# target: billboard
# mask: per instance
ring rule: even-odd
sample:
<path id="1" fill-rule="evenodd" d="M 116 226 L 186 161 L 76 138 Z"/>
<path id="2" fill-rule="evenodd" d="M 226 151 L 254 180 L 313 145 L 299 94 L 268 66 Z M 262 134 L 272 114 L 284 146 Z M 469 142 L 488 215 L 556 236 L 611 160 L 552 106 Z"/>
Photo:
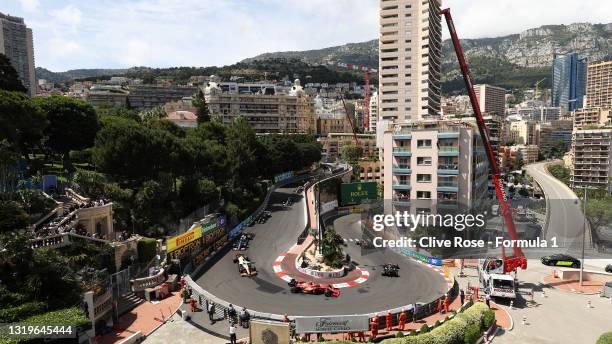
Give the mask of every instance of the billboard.
<path id="1" fill-rule="evenodd" d="M 193 229 L 182 234 L 168 239 L 166 247 L 168 253 L 172 252 L 190 243 L 202 237 L 202 227 L 198 226 Z"/>
<path id="2" fill-rule="evenodd" d="M 295 320 L 297 333 L 328 333 L 351 332 L 366 331 L 370 328 L 368 322 L 369 320 L 367 315 L 345 315 L 343 316 L 324 316 L 302 317 L 296 317 Z"/>
<path id="3" fill-rule="evenodd" d="M 351 205 L 360 204 L 365 200 L 374 200 L 378 198 L 377 182 L 358 182 L 356 183 L 345 183 L 341 184 L 340 193 L 340 205 L 343 206 Z"/>

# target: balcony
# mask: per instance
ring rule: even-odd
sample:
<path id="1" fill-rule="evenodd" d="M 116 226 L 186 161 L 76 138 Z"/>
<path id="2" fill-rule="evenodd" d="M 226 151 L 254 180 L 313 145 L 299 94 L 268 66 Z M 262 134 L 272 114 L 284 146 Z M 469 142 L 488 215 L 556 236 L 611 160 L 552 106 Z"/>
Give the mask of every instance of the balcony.
<path id="1" fill-rule="evenodd" d="M 412 137 L 411 133 L 401 133 L 393 135 L 393 139 L 396 140 L 410 140 Z"/>
<path id="2" fill-rule="evenodd" d="M 438 132 L 438 138 L 441 139 L 454 139 L 459 138 L 459 132 L 453 131 L 442 131 Z"/>
<path id="3" fill-rule="evenodd" d="M 458 156 L 459 154 L 459 147 L 453 146 L 440 146 L 438 150 L 438 155 L 441 156 Z"/>
<path id="4" fill-rule="evenodd" d="M 393 185 L 393 189 L 396 190 L 411 190 L 411 186 L 410 183 L 404 182 L 405 183 L 399 182 L 394 182 Z"/>
<path id="5" fill-rule="evenodd" d="M 394 147 L 393 150 L 393 156 L 400 157 L 408 157 L 412 155 L 410 147 Z"/>
<path id="6" fill-rule="evenodd" d="M 411 174 L 411 170 L 409 165 L 394 165 L 393 168 L 393 172 L 394 174 L 407 175 Z"/>
<path id="7" fill-rule="evenodd" d="M 438 172 L 437 170 L 438 175 L 458 175 L 459 173 L 458 168 L 458 164 L 454 163 L 455 164 L 438 164 Z"/>
<path id="8" fill-rule="evenodd" d="M 409 206 L 410 204 L 410 198 L 398 197 L 393 197 L 392 202 L 393 205 L 405 206 Z"/>
<path id="9" fill-rule="evenodd" d="M 458 186 L 457 182 L 453 181 L 439 181 L 437 187 L 437 191 L 440 192 L 448 192 L 457 193 L 458 191 Z"/>

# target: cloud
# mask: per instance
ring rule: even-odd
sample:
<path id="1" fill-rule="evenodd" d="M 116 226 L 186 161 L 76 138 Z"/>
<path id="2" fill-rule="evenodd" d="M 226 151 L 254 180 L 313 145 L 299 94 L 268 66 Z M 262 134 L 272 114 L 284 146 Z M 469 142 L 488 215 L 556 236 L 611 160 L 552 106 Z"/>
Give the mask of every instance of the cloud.
<path id="1" fill-rule="evenodd" d="M 34 32 L 36 61 L 37 65 L 59 70 L 78 68 L 129 67 L 135 65 L 146 65 L 154 67 L 227 65 L 266 52 L 315 49 L 378 38 L 379 26 L 379 0 L 128 0 L 91 0 L 87 1 L 61 0 L 48 1 L 32 0 L 13 0 L 5 10 L 24 17 Z M 444 7 L 451 7 L 458 33 L 463 38 L 493 37 L 515 33 L 546 24 L 569 24 L 573 22 L 609 22 L 612 11 L 612 1 L 590 0 L 442 0 Z M 447 38 L 447 29 L 443 23 L 443 35 Z M 38 12 L 32 13 L 25 12 L 35 8 Z"/>
<path id="2" fill-rule="evenodd" d="M 38 0 L 19 0 L 20 5 L 24 12 L 30 13 L 37 12 L 39 9 L 40 4 Z"/>
<path id="3" fill-rule="evenodd" d="M 74 28 L 81 22 L 82 17 L 82 13 L 79 8 L 71 4 L 63 8 L 50 11 L 51 15 L 58 23 L 67 25 Z"/>

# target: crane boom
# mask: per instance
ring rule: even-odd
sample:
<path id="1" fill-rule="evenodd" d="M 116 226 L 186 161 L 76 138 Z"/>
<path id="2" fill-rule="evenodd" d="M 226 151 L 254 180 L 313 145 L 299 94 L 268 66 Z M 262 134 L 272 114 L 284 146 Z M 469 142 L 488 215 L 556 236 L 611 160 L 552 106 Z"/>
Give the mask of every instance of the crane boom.
<path id="1" fill-rule="evenodd" d="M 458 36 L 456 32 L 449 7 L 440 11 L 444 16 L 446 21 L 457 57 L 475 116 L 479 132 L 482 139 L 486 154 L 492 173 L 492 181 L 495 187 L 496 195 L 500 205 L 500 212 L 504 218 L 504 222 L 508 231 L 511 240 L 516 240 L 518 239 L 514 222 L 512 216 L 512 208 L 507 198 L 503 189 L 501 177 L 501 172 L 490 141 L 486 125 L 480 109 L 474 88 L 470 72 L 465 60 Z M 514 257 L 506 257 L 504 251 L 502 250 L 504 266 L 504 272 L 509 272 L 514 271 L 518 268 L 527 269 L 527 261 L 520 247 L 516 245 L 512 245 Z"/>

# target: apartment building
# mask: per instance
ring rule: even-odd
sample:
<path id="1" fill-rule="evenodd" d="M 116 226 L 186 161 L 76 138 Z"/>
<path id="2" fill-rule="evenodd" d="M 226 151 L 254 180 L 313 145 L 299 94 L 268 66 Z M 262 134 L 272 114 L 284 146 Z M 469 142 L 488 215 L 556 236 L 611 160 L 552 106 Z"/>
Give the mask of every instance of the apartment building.
<path id="1" fill-rule="evenodd" d="M 302 92 L 300 88 L 286 94 L 276 94 L 276 92 L 250 93 L 223 92 L 217 83 L 210 82 L 204 91 L 205 97 L 211 116 L 219 118 L 224 124 L 229 124 L 239 117 L 244 117 L 257 133 L 314 133 L 314 109 L 312 99 Z"/>
<path id="2" fill-rule="evenodd" d="M 417 121 L 421 119 L 436 118 L 440 113 L 440 106 L 441 32 L 440 0 L 380 0 L 379 61 L 379 119 L 385 119 L 397 122 Z"/>
<path id="3" fill-rule="evenodd" d="M 129 90 L 121 87 L 122 86 L 106 85 L 93 85 L 90 89 L 84 92 L 86 101 L 93 106 L 114 107 L 126 107 L 128 103 Z"/>
<path id="4" fill-rule="evenodd" d="M 586 59 L 579 57 L 577 53 L 570 53 L 563 55 L 554 54 L 553 58 L 552 69 L 552 83 L 551 87 L 552 93 L 551 102 L 551 106 L 564 108 L 570 111 L 583 107 L 583 98 L 586 92 L 586 84 L 587 64 Z"/>
<path id="5" fill-rule="evenodd" d="M 390 200 L 394 209 L 410 209 L 411 211 L 435 213 L 441 209 L 473 209 L 481 206 L 487 192 L 488 165 L 482 142 L 474 121 L 469 120 L 434 120 L 390 125 L 384 133 L 384 156 L 383 162 L 384 200 Z"/>
<path id="6" fill-rule="evenodd" d="M 578 128 L 582 128 L 586 126 L 603 126 L 612 124 L 612 116 L 610 108 L 606 109 L 598 107 L 596 108 L 589 108 L 577 109 L 573 114 L 574 127 Z"/>
<path id="7" fill-rule="evenodd" d="M 495 154 L 498 154 L 500 145 L 505 140 L 504 123 L 503 115 L 493 115 L 487 115 L 483 116 L 483 118 L 488 130 L 489 138 L 492 147 Z"/>
<path id="8" fill-rule="evenodd" d="M 371 96 L 370 98 L 369 109 L 369 131 L 372 132 L 376 132 L 379 111 L 378 110 L 378 103 L 379 101 L 378 96 L 378 92 L 374 92 Z"/>
<path id="9" fill-rule="evenodd" d="M 0 54 L 4 55 L 9 59 L 11 64 L 16 71 L 22 83 L 27 90 L 30 96 L 35 96 L 37 86 L 35 72 L 33 39 L 32 30 L 26 26 L 23 18 L 7 15 L 0 12 Z"/>
<path id="10" fill-rule="evenodd" d="M 538 160 L 538 146 L 534 145 L 515 145 L 511 146 L 500 146 L 499 156 L 500 166 L 502 170 L 507 171 L 511 171 L 516 170 L 522 168 L 523 165 L 533 163 Z M 523 163 L 518 163 L 520 159 Z"/>
<path id="11" fill-rule="evenodd" d="M 540 147 L 540 149 L 548 148 L 549 149 L 554 147 L 559 141 L 563 142 L 565 151 L 569 150 L 571 146 L 573 124 L 571 120 L 555 120 L 541 123 L 536 123 L 536 145 Z"/>
<path id="12" fill-rule="evenodd" d="M 587 84 L 586 88 L 587 102 L 587 107 L 595 107 L 612 108 L 612 61 L 608 61 L 606 62 L 596 63 L 588 65 L 587 72 Z"/>
<path id="13" fill-rule="evenodd" d="M 473 85 L 477 97 L 480 108 L 480 112 L 490 114 L 505 115 L 505 98 L 506 90 L 500 87 L 493 86 L 488 84 Z"/>
<path id="14" fill-rule="evenodd" d="M 573 162 L 573 167 L 570 181 L 573 188 L 593 187 L 608 190 L 610 190 L 610 171 L 612 167 L 612 128 L 600 128 L 602 129 L 575 130 L 573 134 L 572 150 Z"/>
<path id="15" fill-rule="evenodd" d="M 198 91 L 198 87 L 188 86 L 179 86 L 139 85 L 134 85 L 129 88 L 130 93 L 128 99 L 130 107 L 139 111 L 165 105 L 166 103 L 180 100 L 184 97 L 189 97 L 194 95 Z"/>
<path id="16" fill-rule="evenodd" d="M 318 138 L 318 140 L 322 145 L 325 158 L 324 160 L 330 161 L 334 161 L 339 158 L 343 146 L 348 145 L 355 145 L 355 140 L 352 132 L 345 132 L 343 133 L 329 133 L 322 137 Z M 376 147 L 376 134 L 357 134 L 361 146 L 366 157 L 378 158 L 378 151 Z"/>
<path id="17" fill-rule="evenodd" d="M 534 145 L 537 143 L 536 128 L 536 121 L 530 120 L 520 120 L 518 121 L 513 121 L 509 122 L 508 127 L 506 138 L 506 142 L 510 142 L 515 144 Z"/>

